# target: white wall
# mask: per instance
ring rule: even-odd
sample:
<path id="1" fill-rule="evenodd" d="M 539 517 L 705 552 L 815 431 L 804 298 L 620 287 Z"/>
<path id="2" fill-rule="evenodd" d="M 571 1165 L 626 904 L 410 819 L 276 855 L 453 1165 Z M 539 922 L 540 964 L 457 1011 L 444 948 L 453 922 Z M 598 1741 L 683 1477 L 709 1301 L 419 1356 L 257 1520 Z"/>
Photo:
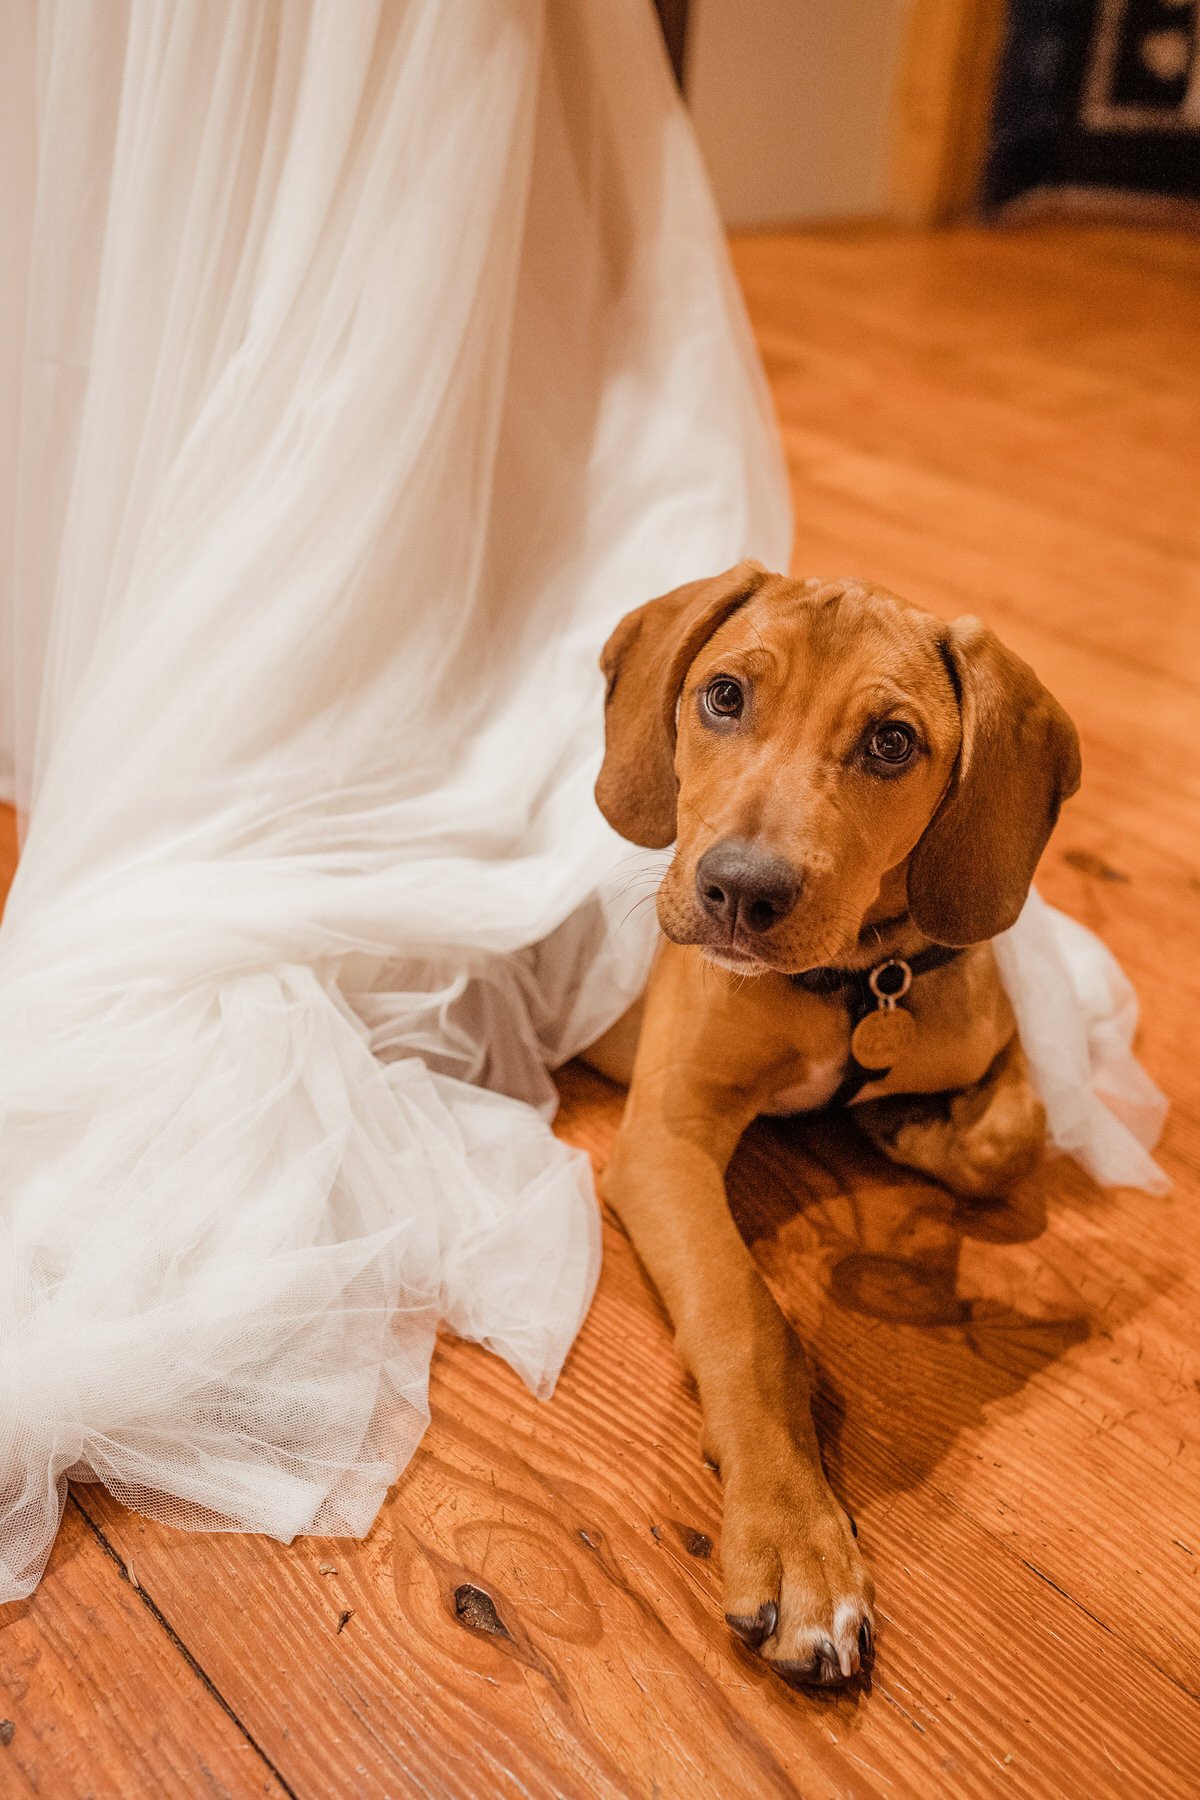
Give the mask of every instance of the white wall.
<path id="1" fill-rule="evenodd" d="M 891 110 L 908 0 L 692 0 L 689 16 L 686 79 L 689 105 L 725 221 L 732 226 L 877 214 L 885 209 Z"/>

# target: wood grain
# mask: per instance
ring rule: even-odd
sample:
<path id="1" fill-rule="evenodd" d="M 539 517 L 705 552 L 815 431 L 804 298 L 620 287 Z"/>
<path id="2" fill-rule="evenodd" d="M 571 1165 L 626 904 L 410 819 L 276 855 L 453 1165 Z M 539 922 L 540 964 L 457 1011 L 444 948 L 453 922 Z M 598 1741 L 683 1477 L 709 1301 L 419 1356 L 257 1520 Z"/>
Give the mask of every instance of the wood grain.
<path id="1" fill-rule="evenodd" d="M 124 1570 L 75 1505 L 68 1504 L 51 1560 L 34 1600 L 0 1609 L 0 1752 L 0 1792 L 5 1796 L 114 1796 L 281 1795 L 286 1791 L 242 1725 L 228 1714 L 138 1587 L 136 1566 Z"/>
<path id="2" fill-rule="evenodd" d="M 55 1673 L 37 1697 L 0 1686 L 17 1731 L 0 1756 L 0 1793 L 21 1743 L 43 1793 L 169 1793 L 202 1758 L 232 1793 L 240 1765 L 301 1795 L 602 1796 L 1194 1795 L 1200 1783 L 1200 1082 L 1194 1050 L 1200 983 L 1194 940 L 1200 889 L 1200 520 L 1193 470 L 1200 429 L 1200 242 L 1181 235 L 1058 225 L 1000 233 L 847 229 L 742 239 L 735 256 L 783 425 L 798 514 L 797 572 L 866 574 L 947 615 L 976 610 L 1037 666 L 1080 723 L 1086 771 L 1038 877 L 1046 895 L 1104 934 L 1136 981 L 1143 1003 L 1142 1056 L 1175 1101 L 1161 1155 L 1176 1184 L 1166 1200 L 1098 1192 L 1071 1164 L 1055 1163 L 1003 1207 L 973 1208 L 873 1157 L 844 1120 L 756 1127 L 735 1162 L 731 1188 L 740 1225 L 811 1351 L 826 1460 L 872 1560 L 884 1618 L 872 1691 L 812 1699 L 782 1688 L 727 1636 L 719 1615 L 720 1525 L 717 1482 L 699 1460 L 697 1412 L 654 1297 L 611 1221 L 599 1297 L 552 1402 L 535 1403 L 506 1368 L 475 1347 L 444 1341 L 434 1364 L 433 1427 L 365 1544 L 180 1536 L 124 1512 L 97 1488 L 81 1489 L 46 1585 L 0 1632 L 0 1685 L 13 1667 L 10 1644 Z M 584 1070 L 563 1071 L 560 1130 L 603 1162 L 619 1117 L 620 1093 Z M 142 1584 L 135 1596 L 83 1516 Z"/>

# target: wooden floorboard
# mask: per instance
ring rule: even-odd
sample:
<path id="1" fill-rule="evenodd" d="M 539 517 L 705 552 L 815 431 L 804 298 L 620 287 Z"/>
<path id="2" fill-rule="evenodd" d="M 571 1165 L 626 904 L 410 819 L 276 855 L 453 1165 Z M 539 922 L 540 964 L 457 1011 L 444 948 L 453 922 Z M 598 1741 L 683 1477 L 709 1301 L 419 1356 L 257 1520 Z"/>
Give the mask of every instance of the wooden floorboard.
<path id="1" fill-rule="evenodd" d="M 76 1505 L 68 1504 L 48 1569 L 34 1599 L 0 1610 L 0 1795 L 15 1796 L 207 1796 L 283 1795 L 287 1790 L 243 1725 L 230 1715 L 136 1582 L 136 1565 L 125 1571 Z"/>
<path id="2" fill-rule="evenodd" d="M 1200 1790 L 1200 1086 L 1194 1050 L 1200 983 L 1194 940 L 1200 897 L 1200 505 L 1200 243 L 1181 234 L 1053 225 L 927 234 L 861 228 L 743 238 L 735 257 L 782 422 L 797 509 L 797 572 L 867 574 L 946 614 L 978 611 L 1038 667 L 1080 724 L 1086 776 L 1042 863 L 1042 891 L 1106 936 L 1139 986 L 1144 1060 L 1175 1101 L 1161 1155 L 1176 1184 L 1169 1198 L 1100 1193 L 1071 1165 L 1055 1163 L 1004 1207 L 978 1209 L 878 1161 L 837 1121 L 756 1127 L 736 1161 L 731 1185 L 739 1223 L 812 1352 L 825 1456 L 874 1565 L 883 1622 L 871 1692 L 815 1699 L 784 1690 L 727 1636 L 720 1618 L 719 1492 L 699 1458 L 697 1411 L 655 1300 L 611 1221 L 599 1297 L 553 1401 L 539 1404 L 484 1351 L 445 1341 L 435 1362 L 434 1426 L 365 1544 L 183 1537 L 124 1512 L 98 1489 L 80 1489 L 44 1587 L 0 1622 L 0 1711 L 14 1720 L 0 1778 L 57 1795 L 201 1791 L 200 1764 L 219 1791 L 413 1796 L 689 1795 L 1193 1795 Z M 560 1130 L 604 1162 L 621 1098 L 596 1076 L 567 1070 Z"/>

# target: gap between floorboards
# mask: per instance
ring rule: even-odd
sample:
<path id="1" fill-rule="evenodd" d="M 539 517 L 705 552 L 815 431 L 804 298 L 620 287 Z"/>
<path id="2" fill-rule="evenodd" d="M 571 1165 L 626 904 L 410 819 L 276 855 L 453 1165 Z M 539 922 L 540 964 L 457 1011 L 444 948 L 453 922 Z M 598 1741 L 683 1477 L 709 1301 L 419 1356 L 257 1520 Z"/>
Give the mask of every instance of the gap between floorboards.
<path id="1" fill-rule="evenodd" d="M 213 1699 L 228 1717 L 289 1800 L 299 1800 L 299 1796 L 255 1738 L 204 1668 L 181 1638 L 152 1597 L 130 1571 L 130 1567 L 111 1543 L 73 1490 L 68 1495 L 68 1504 L 74 1506 L 106 1555 L 117 1568 L 119 1577 L 132 1588 L 152 1618 Z"/>

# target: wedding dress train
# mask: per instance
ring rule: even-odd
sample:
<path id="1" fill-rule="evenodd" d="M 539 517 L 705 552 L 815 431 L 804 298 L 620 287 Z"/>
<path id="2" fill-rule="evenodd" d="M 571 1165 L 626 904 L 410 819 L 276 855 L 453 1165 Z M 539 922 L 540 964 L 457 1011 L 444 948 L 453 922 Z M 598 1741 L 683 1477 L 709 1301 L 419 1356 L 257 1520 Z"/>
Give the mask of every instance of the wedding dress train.
<path id="1" fill-rule="evenodd" d="M 551 1068 L 596 1037 L 641 987 L 654 932 L 619 890 L 634 861 L 591 804 L 600 740 L 599 646 L 624 609 L 748 553 L 785 567 L 791 527 L 768 406 L 709 198 L 645 0 L 275 0 L 11 0 L 0 13 L 0 576 L 0 778 L 29 825 L 0 940 L 0 1602 L 30 1592 L 52 1546 L 69 1473 L 175 1525 L 362 1534 L 425 1426 L 428 1362 L 439 1321 L 498 1350 L 538 1393 L 549 1392 L 595 1286 L 599 1238 L 586 1160 L 550 1135 Z"/>

